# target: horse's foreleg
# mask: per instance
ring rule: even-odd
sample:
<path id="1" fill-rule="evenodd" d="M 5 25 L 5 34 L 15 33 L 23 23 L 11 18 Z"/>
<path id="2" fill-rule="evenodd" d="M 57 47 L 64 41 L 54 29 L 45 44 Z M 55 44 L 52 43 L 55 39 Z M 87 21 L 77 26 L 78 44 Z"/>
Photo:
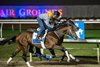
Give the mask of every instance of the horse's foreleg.
<path id="1" fill-rule="evenodd" d="M 75 57 L 71 54 L 69 52 L 69 56 L 74 60 L 75 60 Z"/>
<path id="2" fill-rule="evenodd" d="M 54 50 L 55 49 L 49 49 L 49 50 L 53 57 L 54 59 L 56 56 Z"/>
<path id="3" fill-rule="evenodd" d="M 81 61 L 80 60 L 75 58 L 72 54 L 69 53 L 69 56 L 74 60 L 77 62 Z"/>
<path id="4" fill-rule="evenodd" d="M 20 47 L 16 47 L 18 48 L 14 51 L 16 52 L 13 52 L 11 57 L 8 59 L 7 64 L 9 64 L 14 57 L 21 51 L 21 48 Z"/>
<path id="5" fill-rule="evenodd" d="M 30 56 L 30 62 L 32 62 L 32 54 L 34 53 L 33 48 L 33 46 L 31 44 L 29 48 Z"/>
<path id="6" fill-rule="evenodd" d="M 64 54 L 61 58 L 59 62 L 63 61 L 66 55 L 65 56 L 65 52 Z"/>
<path id="7" fill-rule="evenodd" d="M 72 60 L 76 60 L 74 61 L 79 62 L 79 59 L 76 59 L 73 55 L 69 53 L 67 49 L 65 49 L 65 52 L 68 59 L 67 61 L 69 62 L 71 57 Z"/>
<path id="8" fill-rule="evenodd" d="M 64 55 L 63 55 L 61 60 L 63 60 L 66 55 L 68 59 L 67 58 L 67 62 L 70 62 L 70 58 L 69 53 L 66 49 L 62 47 L 61 51 L 64 52 Z"/>
<path id="9" fill-rule="evenodd" d="M 33 48 L 32 44 L 31 46 L 30 44 L 29 51 L 29 52 L 33 54 L 34 53 Z"/>
<path id="10" fill-rule="evenodd" d="M 61 59 L 60 61 L 62 61 L 66 55 L 68 59 L 67 58 L 68 63 L 70 61 L 70 57 L 68 52 L 64 47 L 55 45 L 55 47 L 53 48 L 61 50 L 64 54 Z"/>

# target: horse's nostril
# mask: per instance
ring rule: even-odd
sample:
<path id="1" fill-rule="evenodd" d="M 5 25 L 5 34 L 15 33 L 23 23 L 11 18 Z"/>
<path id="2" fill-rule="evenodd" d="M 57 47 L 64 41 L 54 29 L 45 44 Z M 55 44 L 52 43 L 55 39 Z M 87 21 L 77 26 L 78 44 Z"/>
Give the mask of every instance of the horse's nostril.
<path id="1" fill-rule="evenodd" d="M 77 30 L 79 30 L 79 27 L 77 27 Z"/>

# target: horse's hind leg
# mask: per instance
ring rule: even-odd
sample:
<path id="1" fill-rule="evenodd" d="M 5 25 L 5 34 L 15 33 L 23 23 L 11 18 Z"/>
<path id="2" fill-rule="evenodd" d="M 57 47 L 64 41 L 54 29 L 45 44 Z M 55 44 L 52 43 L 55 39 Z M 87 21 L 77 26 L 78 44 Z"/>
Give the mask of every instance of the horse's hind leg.
<path id="1" fill-rule="evenodd" d="M 11 57 L 8 59 L 7 64 L 9 64 L 14 57 L 21 51 L 21 48 L 18 46 L 16 50 L 14 51 L 16 52 L 13 52 Z"/>
<path id="2" fill-rule="evenodd" d="M 31 66 L 29 62 L 27 61 L 27 57 L 28 47 L 27 46 L 23 46 L 23 50 L 22 48 L 23 53 L 22 57 L 25 62 L 27 65 L 29 67 L 34 67 L 32 66 Z"/>

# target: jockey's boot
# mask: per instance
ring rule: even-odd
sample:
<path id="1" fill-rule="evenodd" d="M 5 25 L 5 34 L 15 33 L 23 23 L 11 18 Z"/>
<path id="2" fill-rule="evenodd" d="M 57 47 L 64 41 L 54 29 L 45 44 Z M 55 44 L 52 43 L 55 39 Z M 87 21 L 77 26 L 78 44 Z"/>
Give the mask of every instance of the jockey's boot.
<path id="1" fill-rule="evenodd" d="M 37 35 L 36 39 L 41 40 L 42 39 L 41 36 L 39 36 Z"/>

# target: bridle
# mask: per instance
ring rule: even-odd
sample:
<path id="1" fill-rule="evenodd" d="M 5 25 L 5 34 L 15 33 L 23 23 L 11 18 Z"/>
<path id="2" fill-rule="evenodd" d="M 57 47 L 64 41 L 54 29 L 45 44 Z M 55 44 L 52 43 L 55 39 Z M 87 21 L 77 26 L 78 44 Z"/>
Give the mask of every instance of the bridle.
<path id="1" fill-rule="evenodd" d="M 68 24 L 68 26 L 67 30 L 69 30 L 70 34 L 69 36 L 74 37 L 72 38 L 76 39 L 74 36 L 74 34 L 71 27 L 76 28 L 77 30 L 76 26 L 68 21 L 66 22 L 64 22 L 59 25 L 60 26 L 61 25 Z M 61 32 L 57 30 L 53 32 L 57 35 L 58 39 L 59 38 L 65 34 L 65 32 Z"/>
<path id="2" fill-rule="evenodd" d="M 74 38 L 74 34 L 71 28 L 71 25 L 70 27 L 68 23 L 68 29 L 70 34 L 68 35 Z"/>
<path id="3" fill-rule="evenodd" d="M 75 39 L 76 39 L 74 36 L 74 34 L 71 28 L 71 26 L 76 30 L 74 32 L 78 31 L 80 29 L 72 22 L 71 24 L 68 20 L 67 24 L 68 22 L 68 29 L 70 33 L 70 36 Z"/>

